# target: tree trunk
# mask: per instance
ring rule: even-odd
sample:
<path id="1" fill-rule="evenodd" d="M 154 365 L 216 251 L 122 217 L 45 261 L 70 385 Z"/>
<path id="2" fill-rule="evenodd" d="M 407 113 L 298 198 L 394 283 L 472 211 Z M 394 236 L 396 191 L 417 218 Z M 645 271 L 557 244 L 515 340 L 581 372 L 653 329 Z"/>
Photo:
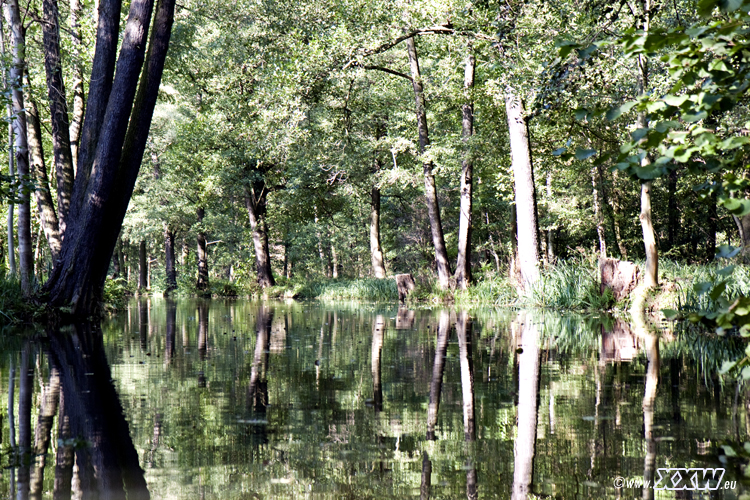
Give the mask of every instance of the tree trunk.
<path id="1" fill-rule="evenodd" d="M 668 176 L 668 216 L 667 241 L 666 250 L 668 251 L 674 248 L 676 241 L 679 228 L 678 225 L 678 221 L 679 215 L 676 197 L 678 176 L 676 171 L 671 171 Z"/>
<path id="2" fill-rule="evenodd" d="M 750 250 L 750 213 L 741 217 L 733 216 L 733 218 L 738 228 L 739 236 L 742 248 L 742 255 L 746 258 Z"/>
<path id="3" fill-rule="evenodd" d="M 49 246 L 53 264 L 58 260 L 60 249 L 62 244 L 56 212 L 50 190 L 43 149 L 41 127 L 37 105 L 33 99 L 29 98 L 27 111 L 28 123 L 28 141 L 30 149 L 30 162 L 34 180 L 36 185 L 35 195 L 42 228 Z"/>
<path id="4" fill-rule="evenodd" d="M 77 163 L 81 130 L 84 114 L 84 96 L 82 50 L 82 39 L 79 21 L 81 17 L 81 5 L 80 0 L 70 0 L 70 30 L 73 48 L 72 50 L 73 78 L 73 115 L 71 120 L 69 133 L 73 166 L 75 171 Z"/>
<path id="5" fill-rule="evenodd" d="M 145 292 L 148 287 L 148 264 L 146 242 L 145 240 L 141 240 L 139 246 L 139 292 Z"/>
<path id="6" fill-rule="evenodd" d="M 20 17 L 18 0 L 8 0 L 5 4 L 5 14 L 12 36 L 13 55 L 10 72 L 11 98 L 14 112 L 13 123 L 15 135 L 15 156 L 19 179 L 27 181 L 30 175 L 26 115 L 23 92 L 23 77 L 26 63 L 25 50 L 25 31 Z M 19 189 L 18 197 L 20 201 L 17 225 L 19 254 L 19 270 L 22 292 L 27 296 L 31 294 L 33 286 L 33 262 L 31 230 L 31 216 L 29 194 L 25 189 Z"/>
<path id="7" fill-rule="evenodd" d="M 472 209 L 473 169 L 470 151 L 467 151 L 462 162 L 462 169 L 460 185 L 460 208 L 458 246 L 458 253 L 455 278 L 457 287 L 465 290 L 472 281 L 471 265 Z M 464 143 L 467 143 L 473 134 L 474 111 L 473 98 L 471 94 L 474 84 L 475 60 L 471 43 L 469 43 L 465 66 L 464 85 L 465 101 L 462 107 L 462 136 Z"/>
<path id="8" fill-rule="evenodd" d="M 445 244 L 434 175 L 432 170 L 433 166 L 432 161 L 423 159 L 423 171 L 426 202 L 436 260 L 439 284 L 442 289 L 449 289 L 450 283 L 451 271 Z M 424 92 L 414 39 L 413 37 L 406 40 L 415 99 L 419 144 L 419 154 L 424 156 L 430 143 L 427 121 Z"/>
<path id="9" fill-rule="evenodd" d="M 14 203 L 10 202 L 8 210 L 7 223 L 8 249 L 8 266 L 10 275 L 15 277 L 17 270 L 15 256 L 15 239 L 14 232 L 15 226 L 14 219 L 15 207 Z M 10 99 L 6 105 L 8 120 L 8 147 L 9 175 L 12 179 L 16 174 L 15 165 L 14 142 L 14 135 L 13 108 Z M 2 16 L 0 16 L 0 55 L 6 59 L 6 54 L 2 21 Z M 12 84 L 10 80 L 10 76 L 4 67 L 3 76 L 3 84 L 6 93 L 10 93 Z"/>
<path id="10" fill-rule="evenodd" d="M 651 198 L 652 181 L 641 180 L 641 211 L 639 217 L 642 229 L 646 260 L 644 276 L 644 286 L 649 289 L 658 286 L 658 252 L 652 219 Z M 645 54 L 639 54 L 637 59 L 638 71 L 638 80 L 639 92 L 643 95 L 648 91 L 648 61 Z M 651 7 L 650 0 L 642 0 L 643 17 L 642 28 L 644 32 L 648 33 L 650 25 Z M 646 112 L 642 112 L 637 115 L 636 128 L 644 128 L 648 127 Z M 646 154 L 640 164 L 645 167 L 651 164 L 651 158 Z"/>
<path id="11" fill-rule="evenodd" d="M 599 193 L 596 176 L 596 167 L 592 167 L 591 172 L 593 206 L 596 224 L 599 247 L 600 258 L 605 258 L 607 257 L 605 236 L 601 205 L 599 198 Z"/>
<path id="12" fill-rule="evenodd" d="M 120 265 L 120 252 L 119 245 L 117 245 L 114 252 L 112 260 L 112 265 L 113 269 L 112 278 L 115 279 L 119 278 L 122 273 L 122 269 Z"/>
<path id="13" fill-rule="evenodd" d="M 166 281 L 167 287 L 165 291 L 165 296 L 169 296 L 173 291 L 177 289 L 175 263 L 174 240 L 174 232 L 165 224 L 164 228 L 165 246 L 165 259 Z"/>
<path id="14" fill-rule="evenodd" d="M 706 260 L 709 264 L 714 261 L 716 254 L 716 237 L 718 221 L 717 206 L 717 196 L 715 191 L 708 200 L 708 236 L 706 242 Z"/>
<path id="15" fill-rule="evenodd" d="M 381 209 L 380 194 L 380 189 L 374 185 L 371 189 L 371 203 L 370 226 L 370 243 L 371 259 L 373 271 L 373 277 L 381 279 L 386 277 L 386 273 L 383 254 L 380 239 L 380 213 Z"/>
<path id="16" fill-rule="evenodd" d="M 331 256 L 332 277 L 335 279 L 339 278 L 338 271 L 339 264 L 338 259 L 338 255 L 334 244 L 332 242 L 330 246 Z"/>
<path id="17" fill-rule="evenodd" d="M 42 27 L 44 46 L 44 62 L 48 92 L 53 149 L 57 184 L 58 208 L 59 223 L 63 234 L 66 228 L 74 177 L 69 131 L 69 121 L 60 47 L 59 26 L 59 16 L 57 0 L 42 0 L 44 17 Z"/>
<path id="18" fill-rule="evenodd" d="M 205 233 L 202 228 L 198 230 L 197 241 L 197 248 L 198 278 L 196 284 L 196 288 L 199 290 L 207 290 L 209 286 L 209 281 L 207 255 L 207 243 Z M 202 223 L 205 212 L 204 208 L 197 208 L 197 212 L 198 224 Z"/>
<path id="19" fill-rule="evenodd" d="M 555 234 L 556 228 L 551 226 L 547 228 L 546 256 L 547 261 L 550 265 L 554 264 L 556 259 L 554 246 L 555 242 Z M 547 199 L 551 201 L 552 199 L 552 172 L 550 169 L 547 174 L 546 183 L 546 191 Z"/>
<path id="20" fill-rule="evenodd" d="M 534 177 L 527 123 L 522 101 L 509 87 L 506 93 L 506 109 L 510 139 L 511 156 L 514 175 L 518 246 L 517 256 L 522 280 L 521 288 L 527 291 L 538 278 L 539 274 L 538 231 Z"/>
<path id="21" fill-rule="evenodd" d="M 267 206 L 267 191 L 264 181 L 254 183 L 254 187 L 245 187 L 245 201 L 252 233 L 255 255 L 256 264 L 257 282 L 261 288 L 275 286 L 275 281 L 273 274 L 268 243 L 268 236 L 265 218 Z"/>
<path id="22" fill-rule="evenodd" d="M 97 39 L 88 103 L 69 218 L 70 222 L 65 233 L 60 260 L 45 287 L 49 305 L 54 308 L 65 307 L 65 315 L 83 317 L 97 313 L 110 260 L 137 177 L 146 143 L 163 70 L 174 14 L 174 0 L 159 0 L 150 37 L 148 23 L 153 5 L 152 0 L 133 0 L 122 40 L 117 73 L 113 81 L 108 61 L 112 61 L 119 38 L 119 2 L 115 0 L 101 0 Z M 143 64 L 147 36 L 149 40 L 147 59 Z M 93 163 L 99 166 L 91 170 Z"/>

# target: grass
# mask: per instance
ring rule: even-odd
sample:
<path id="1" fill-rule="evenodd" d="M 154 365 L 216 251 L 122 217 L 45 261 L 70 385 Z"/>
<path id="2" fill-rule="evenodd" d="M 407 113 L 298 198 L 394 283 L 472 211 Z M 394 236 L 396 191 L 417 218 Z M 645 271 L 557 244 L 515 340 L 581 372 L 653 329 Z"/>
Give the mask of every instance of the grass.
<path id="1" fill-rule="evenodd" d="M 296 295 L 301 298 L 325 300 L 344 300 L 381 301 L 398 301 L 398 294 L 395 279 L 335 279 L 333 280 L 321 280 L 306 282 L 297 290 Z"/>

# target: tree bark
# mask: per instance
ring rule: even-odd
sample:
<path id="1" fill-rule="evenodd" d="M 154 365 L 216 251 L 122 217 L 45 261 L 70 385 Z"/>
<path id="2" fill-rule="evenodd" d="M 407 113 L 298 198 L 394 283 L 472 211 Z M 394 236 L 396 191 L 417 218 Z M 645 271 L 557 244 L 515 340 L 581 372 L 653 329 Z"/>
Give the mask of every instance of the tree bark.
<path id="1" fill-rule="evenodd" d="M 658 252 L 652 219 L 651 196 L 652 181 L 641 180 L 641 211 L 639 217 L 642 229 L 646 260 L 644 276 L 644 286 L 649 289 L 658 286 Z M 639 54 L 637 59 L 639 92 L 644 95 L 648 88 L 649 79 L 648 60 L 645 54 Z M 641 0 L 643 15 L 642 28 L 645 33 L 649 32 L 651 12 L 651 0 Z M 644 128 L 648 127 L 646 112 L 642 112 L 637 115 L 636 128 Z M 651 158 L 646 154 L 640 164 L 645 167 L 651 164 Z"/>
<path id="2" fill-rule="evenodd" d="M 599 198 L 599 192 L 596 174 L 596 167 L 592 167 L 591 172 L 592 192 L 593 204 L 598 240 L 600 258 L 607 258 L 606 243 L 601 205 Z"/>
<path id="3" fill-rule="evenodd" d="M 455 278 L 457 287 L 465 290 L 472 281 L 471 265 L 472 209 L 473 169 L 471 153 L 467 151 L 462 162 L 462 169 L 460 185 L 460 208 L 458 246 L 458 253 Z M 475 62 L 471 43 L 469 43 L 467 56 L 465 62 L 464 84 L 465 102 L 462 107 L 462 136 L 464 143 L 467 143 L 473 134 L 474 111 L 473 98 L 471 94 L 474 84 Z"/>
<path id="4" fill-rule="evenodd" d="M 16 276 L 17 270 L 15 255 L 15 238 L 14 234 L 15 226 L 14 220 L 15 206 L 13 202 L 9 202 L 7 222 L 8 254 L 8 262 L 9 272 L 11 276 Z M 14 135 L 13 110 L 12 103 L 9 99 L 6 106 L 8 119 L 8 148 L 9 176 L 12 178 L 16 176 L 14 146 Z M 6 57 L 4 29 L 3 30 L 2 17 L 0 15 L 0 55 L 4 58 Z M 11 92 L 11 84 L 9 72 L 3 68 L 3 83 L 6 94 Z"/>
<path id="5" fill-rule="evenodd" d="M 448 289 L 450 285 L 451 270 L 446 248 L 440 214 L 440 210 L 438 201 L 432 161 L 424 158 L 423 163 L 423 172 L 426 202 L 436 260 L 439 284 L 442 289 Z M 406 40 L 415 100 L 419 142 L 419 154 L 424 156 L 430 143 L 427 121 L 424 92 L 414 39 L 413 37 Z"/>
<path id="6" fill-rule="evenodd" d="M 198 278 L 196 284 L 196 288 L 199 290 L 207 290 L 209 285 L 209 281 L 207 255 L 207 245 L 205 233 L 202 228 L 198 230 L 197 241 L 197 248 Z M 198 224 L 202 223 L 205 212 L 204 208 L 201 207 L 197 209 Z"/>
<path id="7" fill-rule="evenodd" d="M 508 88 L 506 92 L 506 110 L 509 130 L 512 165 L 514 173 L 515 195 L 515 203 L 517 222 L 518 250 L 517 255 L 522 281 L 521 288 L 527 291 L 539 276 L 538 228 L 533 166 L 532 162 L 527 123 L 522 102 L 512 89 Z"/>
<path id="8" fill-rule="evenodd" d="M 371 187 L 371 202 L 370 225 L 370 245 L 371 259 L 373 271 L 373 277 L 381 279 L 386 277 L 386 272 L 380 238 L 380 213 L 381 209 L 380 194 L 380 189 L 376 186 Z"/>
<path id="9" fill-rule="evenodd" d="M 15 157 L 19 179 L 27 182 L 30 177 L 26 114 L 23 92 L 23 77 L 26 63 L 25 50 L 25 31 L 20 17 L 18 0 L 8 0 L 4 5 L 6 19 L 9 25 L 12 37 L 12 63 L 10 71 L 11 97 L 14 115 L 13 122 L 15 137 Z M 20 201 L 17 225 L 19 254 L 19 270 L 22 292 L 26 296 L 31 294 L 33 286 L 33 262 L 31 229 L 31 215 L 29 194 L 26 190 L 21 188 L 18 195 Z"/>
<path id="10" fill-rule="evenodd" d="M 84 93 L 83 72 L 82 49 L 82 39 L 79 21 L 81 17 L 81 5 L 80 0 L 70 0 L 70 30 L 73 48 L 72 52 L 73 78 L 73 115 L 71 120 L 69 133 L 73 166 L 75 171 L 78 156 L 80 136 L 84 115 Z"/>
<path id="11" fill-rule="evenodd" d="M 254 182 L 252 187 L 246 186 L 245 191 L 245 201 L 252 233 L 256 263 L 257 282 L 261 288 L 275 286 L 275 280 L 273 274 L 268 243 L 268 235 L 265 218 L 267 207 L 267 195 L 268 191 L 264 181 Z"/>
<path id="12" fill-rule="evenodd" d="M 677 190 L 677 183 L 678 179 L 676 171 L 671 171 L 668 176 L 668 199 L 667 203 L 668 209 L 668 214 L 667 221 L 668 225 L 667 230 L 667 241 L 666 250 L 668 251 L 674 248 L 676 241 L 679 228 L 678 223 L 679 214 L 677 204 L 677 198 L 676 194 Z"/>
<path id="13" fill-rule="evenodd" d="M 36 185 L 35 195 L 42 228 L 50 249 L 53 265 L 58 260 L 60 249 L 62 245 L 57 215 L 50 190 L 43 149 L 41 127 L 37 105 L 33 99 L 29 98 L 27 111 L 28 121 L 28 141 L 30 149 L 30 162 L 34 180 Z"/>
<path id="14" fill-rule="evenodd" d="M 174 239 L 175 239 L 174 232 L 170 230 L 169 226 L 165 224 L 164 228 L 165 248 L 165 259 L 166 281 L 167 287 L 165 291 L 165 296 L 169 296 L 173 291 L 177 289 L 175 262 Z"/>
<path id="15" fill-rule="evenodd" d="M 139 246 L 139 292 L 145 292 L 148 287 L 148 264 L 146 242 L 145 240 L 141 240 Z"/>
<path id="16" fill-rule="evenodd" d="M 750 249 L 750 214 L 741 217 L 733 216 L 734 221 L 738 228 L 738 231 L 742 248 L 742 255 L 746 258 Z"/>
<path id="17" fill-rule="evenodd" d="M 69 131 L 69 121 L 60 47 L 59 24 L 59 16 L 57 0 L 42 0 L 43 8 L 43 17 L 42 27 L 44 47 L 44 62 L 48 92 L 53 150 L 57 184 L 58 208 L 59 223 L 64 234 L 70 205 L 74 176 Z"/>
<path id="18" fill-rule="evenodd" d="M 65 307 L 65 314 L 84 317 L 97 312 L 109 263 L 137 177 L 146 143 L 163 70 L 174 16 L 174 0 L 159 0 L 148 45 L 148 57 L 143 65 L 152 0 L 134 0 L 131 4 L 120 52 L 117 74 L 111 86 L 97 93 L 93 87 L 112 76 L 105 70 L 106 62 L 112 57 L 118 40 L 119 4 L 117 0 L 101 1 L 96 50 L 87 110 L 70 214 L 75 230 L 66 229 L 60 261 L 44 288 L 49 294 L 48 304 L 55 308 Z M 92 149 L 96 145 L 95 169 L 86 166 L 89 160 L 82 162 L 91 152 L 84 153 L 84 148 Z M 106 111 L 99 122 L 96 109 L 105 103 Z M 96 141 L 89 140 L 96 131 Z M 89 112 L 94 117 L 89 122 Z"/>
<path id="19" fill-rule="evenodd" d="M 708 236 L 706 242 L 706 260 L 709 264 L 715 259 L 716 253 L 716 242 L 717 244 L 716 236 L 718 223 L 717 204 L 717 196 L 715 192 L 708 198 Z"/>

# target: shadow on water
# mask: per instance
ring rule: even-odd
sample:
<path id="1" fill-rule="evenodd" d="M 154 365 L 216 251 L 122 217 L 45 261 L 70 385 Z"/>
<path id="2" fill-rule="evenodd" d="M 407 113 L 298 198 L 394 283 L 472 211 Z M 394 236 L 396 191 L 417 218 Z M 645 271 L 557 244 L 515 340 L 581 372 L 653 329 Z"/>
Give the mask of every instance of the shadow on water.
<path id="1" fill-rule="evenodd" d="M 611 481 L 617 476 L 653 481 L 659 467 L 719 467 L 722 443 L 750 441 L 750 393 L 716 374 L 720 360 L 744 352 L 744 345 L 732 339 L 715 340 L 690 332 L 681 335 L 605 317 L 577 317 L 530 311 L 515 313 L 491 310 L 412 309 L 372 305 L 141 299 L 125 313 L 99 325 L 83 325 L 48 333 L 35 341 L 1 338 L 0 381 L 8 398 L 3 420 L 0 486 L 12 498 L 148 499 L 151 492 L 155 498 L 505 498 L 655 497 L 653 488 L 617 489 Z M 741 481 L 735 489 L 716 492 L 711 498 L 737 498 L 747 490 Z M 735 468 L 726 472 L 735 481 L 743 472 Z"/>

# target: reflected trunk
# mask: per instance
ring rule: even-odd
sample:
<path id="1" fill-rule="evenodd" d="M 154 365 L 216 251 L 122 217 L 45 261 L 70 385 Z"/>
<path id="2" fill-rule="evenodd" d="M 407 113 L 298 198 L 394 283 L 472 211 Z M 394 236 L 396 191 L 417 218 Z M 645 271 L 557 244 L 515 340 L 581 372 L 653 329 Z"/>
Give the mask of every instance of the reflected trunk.
<path id="1" fill-rule="evenodd" d="M 656 452 L 656 441 L 653 434 L 655 405 L 655 401 L 659 378 L 660 363 L 659 340 L 655 335 L 649 333 L 644 336 L 644 345 L 648 360 L 645 389 L 642 405 L 643 409 L 644 433 L 646 444 L 646 455 L 644 461 L 644 471 L 643 476 L 644 484 L 648 481 L 653 483 L 655 470 Z M 642 496 L 644 500 L 650 500 L 654 498 L 654 490 L 651 488 L 643 488 Z"/>
<path id="2" fill-rule="evenodd" d="M 168 365 L 174 356 L 175 352 L 176 314 L 177 307 L 175 301 L 167 298 L 166 303 L 166 328 L 165 351 L 165 361 Z"/>
<path id="3" fill-rule="evenodd" d="M 422 470 L 420 490 L 420 500 L 427 500 L 430 498 L 431 480 L 432 464 L 427 453 L 423 452 Z"/>
<path id="4" fill-rule="evenodd" d="M 472 322 L 467 311 L 457 312 L 456 329 L 459 345 L 459 354 L 460 360 L 465 440 L 470 443 L 476 441 L 475 418 L 473 365 L 472 350 Z M 468 500 L 478 499 L 477 482 L 477 472 L 471 460 L 466 462 L 467 482 L 466 490 Z"/>
<path id="5" fill-rule="evenodd" d="M 43 491 L 44 470 L 46 465 L 47 456 L 54 419 L 58 409 L 60 396 L 60 383 L 59 374 L 56 369 L 52 369 L 50 375 L 48 383 L 42 390 L 41 406 L 38 415 L 34 441 L 35 465 L 30 485 L 30 496 L 33 498 L 41 498 Z"/>
<path id="6" fill-rule="evenodd" d="M 514 447 L 514 474 L 512 494 L 512 500 L 521 500 L 527 498 L 531 490 L 536 441 L 536 436 L 540 363 L 539 333 L 532 317 L 521 315 L 519 323 L 521 327 L 521 351 L 518 355 L 518 402 L 517 425 L 518 429 Z"/>
<path id="7" fill-rule="evenodd" d="M 450 333 L 450 313 L 445 310 L 441 310 L 437 333 L 437 343 L 434 360 L 432 378 L 430 388 L 430 395 L 428 408 L 427 427 L 427 440 L 435 440 L 435 430 L 439 408 L 442 387 L 445 359 Z"/>
<path id="8" fill-rule="evenodd" d="M 201 361 L 205 360 L 207 349 L 207 343 L 208 325 L 209 321 L 208 312 L 209 305 L 207 301 L 203 300 L 198 304 L 198 350 Z"/>
<path id="9" fill-rule="evenodd" d="M 148 310 L 148 303 L 146 299 L 140 299 L 139 302 L 139 326 L 140 346 L 143 351 L 148 350 L 148 331 L 149 327 Z"/>
<path id="10" fill-rule="evenodd" d="M 385 323 L 384 315 L 377 315 L 373 325 L 373 333 L 371 355 L 371 368 L 373 379 L 373 404 L 376 412 L 381 412 L 383 401 L 382 397 L 381 374 L 381 356 L 384 339 Z"/>
<path id="11" fill-rule="evenodd" d="M 79 325 L 72 333 L 47 332 L 50 344 L 49 358 L 51 367 L 59 372 L 63 397 L 64 414 L 70 429 L 69 435 L 82 439 L 91 446 L 76 449 L 76 463 L 78 470 L 78 485 L 83 497 L 98 496 L 102 498 L 128 498 L 149 499 L 149 494 L 136 450 L 130 437 L 130 432 L 119 398 L 112 381 L 112 376 L 104 350 L 102 332 L 97 328 L 90 325 Z"/>
<path id="12" fill-rule="evenodd" d="M 18 443 L 19 463 L 17 485 L 19 499 L 28 498 L 30 482 L 30 466 L 32 458 L 31 451 L 31 414 L 32 406 L 34 366 L 30 343 L 27 341 L 22 351 L 21 358 L 19 393 L 19 428 Z"/>

